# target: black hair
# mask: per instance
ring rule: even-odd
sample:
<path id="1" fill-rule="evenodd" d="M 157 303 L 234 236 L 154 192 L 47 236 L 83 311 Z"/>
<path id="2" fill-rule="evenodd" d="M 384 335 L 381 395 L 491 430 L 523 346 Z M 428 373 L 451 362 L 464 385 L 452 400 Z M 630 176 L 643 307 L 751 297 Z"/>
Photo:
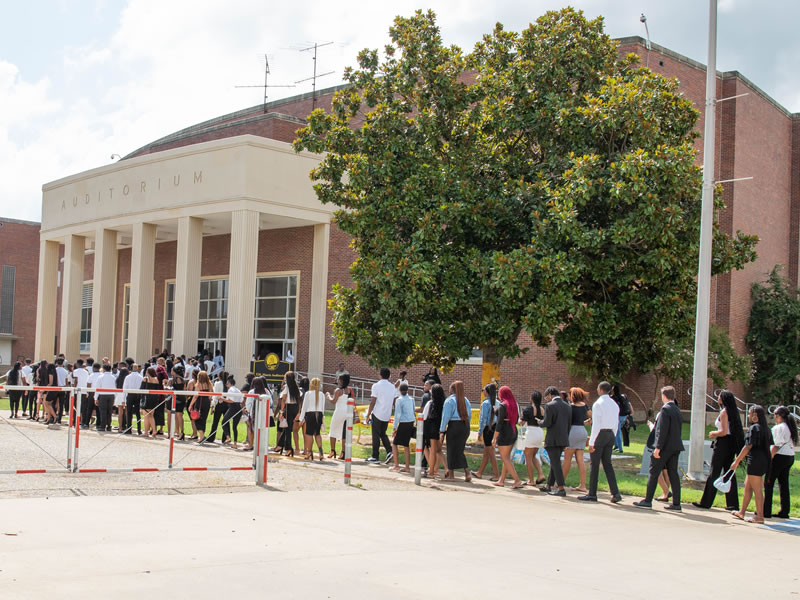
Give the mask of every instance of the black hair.
<path id="1" fill-rule="evenodd" d="M 339 382 L 339 387 L 342 389 L 346 389 L 349 387 L 350 381 L 350 374 L 348 373 L 341 373 L 338 378 Z"/>
<path id="2" fill-rule="evenodd" d="M 542 414 L 542 410 L 541 406 L 542 402 L 542 394 L 538 390 L 532 392 L 531 397 L 531 402 L 534 408 L 534 415 L 538 417 Z"/>
<path id="3" fill-rule="evenodd" d="M 100 363 L 99 363 L 96 362 L 91 365 L 93 371 L 100 371 L 101 366 Z"/>
<path id="4" fill-rule="evenodd" d="M 234 386 L 237 384 L 233 375 L 229 375 L 225 381 L 229 386 Z"/>
<path id="5" fill-rule="evenodd" d="M 719 401 L 725 409 L 728 418 L 729 428 L 729 432 L 735 444 L 737 453 L 744 445 L 744 432 L 735 397 L 729 390 L 722 390 L 719 395 Z"/>
<path id="6" fill-rule="evenodd" d="M 103 364 L 102 369 L 104 371 L 111 371 L 112 369 L 111 365 L 109 364 Z"/>
<path id="7" fill-rule="evenodd" d="M 766 416 L 766 412 L 762 406 L 758 405 L 754 405 L 749 408 L 754 412 L 757 418 L 757 422 L 760 428 L 760 436 L 759 445 L 764 449 L 768 450 L 770 445 L 770 430 L 767 423 Z"/>
<path id="8" fill-rule="evenodd" d="M 548 387 L 547 387 L 544 393 L 545 396 L 557 397 L 560 395 L 559 392 L 558 388 L 554 386 L 550 386 Z"/>
<path id="9" fill-rule="evenodd" d="M 389 379 L 391 374 L 390 369 L 386 367 L 384 367 L 380 369 L 380 375 L 382 379 Z"/>
<path id="10" fill-rule="evenodd" d="M 440 384 L 434 384 L 431 389 L 431 398 L 434 403 L 433 409 L 438 410 L 437 414 L 441 414 L 442 407 L 445 401 L 445 392 L 443 386 Z"/>
<path id="11" fill-rule="evenodd" d="M 260 395 L 263 395 L 267 393 L 265 379 L 262 377 L 254 377 L 252 381 L 250 392 Z"/>
<path id="12" fill-rule="evenodd" d="M 399 392 L 404 395 L 407 394 L 409 388 L 408 384 L 402 382 L 399 386 Z"/>
<path id="13" fill-rule="evenodd" d="M 484 387 L 484 391 L 489 399 L 492 407 L 494 407 L 496 402 L 497 396 L 497 387 L 495 383 L 489 383 Z"/>
<path id="14" fill-rule="evenodd" d="M 288 371 L 285 378 L 289 397 L 297 402 L 300 398 L 300 391 L 299 391 L 296 379 L 291 371 Z"/>
<path id="15" fill-rule="evenodd" d="M 612 387 L 610 383 L 606 381 L 601 381 L 598 385 L 598 389 L 604 394 L 608 394 L 612 391 Z M 619 394 L 619 385 L 615 385 L 613 388 L 615 394 Z"/>
<path id="16" fill-rule="evenodd" d="M 173 368 L 172 371 L 178 375 L 178 377 L 183 378 L 185 373 L 185 371 L 184 367 L 180 364 L 176 364 Z"/>
<path id="17" fill-rule="evenodd" d="M 308 377 L 302 377 L 300 382 L 300 386 L 299 387 L 303 389 L 305 391 L 309 391 L 310 383 L 310 381 Z"/>
<path id="18" fill-rule="evenodd" d="M 784 406 L 781 406 L 776 409 L 775 415 L 780 416 L 789 429 L 790 433 L 790 437 L 794 445 L 798 445 L 798 431 L 796 422 L 793 414 Z"/>

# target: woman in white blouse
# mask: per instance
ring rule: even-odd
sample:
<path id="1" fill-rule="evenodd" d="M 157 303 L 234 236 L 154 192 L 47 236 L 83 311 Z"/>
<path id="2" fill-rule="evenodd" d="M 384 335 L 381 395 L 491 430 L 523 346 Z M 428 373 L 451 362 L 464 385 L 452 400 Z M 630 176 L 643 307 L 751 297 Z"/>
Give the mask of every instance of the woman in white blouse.
<path id="1" fill-rule="evenodd" d="M 774 484 L 777 480 L 779 486 L 781 509 L 774 517 L 788 519 L 790 515 L 790 504 L 789 475 L 795 459 L 795 447 L 798 443 L 798 432 L 796 423 L 793 416 L 786 408 L 781 406 L 776 409 L 775 414 L 776 425 L 772 428 L 773 442 L 771 449 L 772 463 L 765 481 L 765 492 L 764 513 L 765 519 L 772 516 L 772 500 Z"/>
<path id="2" fill-rule="evenodd" d="M 325 396 L 321 390 L 321 382 L 319 378 L 314 378 L 310 381 L 309 390 L 304 394 L 303 404 L 299 419 L 300 423 L 305 425 L 305 454 L 304 458 L 307 460 L 313 460 L 313 441 L 316 441 L 319 452 L 319 460 L 323 461 L 323 455 L 321 431 L 323 423 Z"/>

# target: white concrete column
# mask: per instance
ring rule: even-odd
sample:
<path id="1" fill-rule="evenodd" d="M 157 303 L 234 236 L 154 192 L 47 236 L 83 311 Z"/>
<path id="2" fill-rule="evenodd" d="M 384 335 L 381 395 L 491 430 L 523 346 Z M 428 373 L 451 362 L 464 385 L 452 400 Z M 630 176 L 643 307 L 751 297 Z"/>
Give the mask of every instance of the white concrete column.
<path id="1" fill-rule="evenodd" d="M 80 356 L 81 307 L 83 282 L 84 278 L 84 260 L 86 244 L 86 240 L 84 236 L 71 235 L 66 238 L 65 244 L 64 263 L 62 287 L 61 321 L 59 343 L 59 352 L 64 354 L 72 362 Z"/>
<path id="2" fill-rule="evenodd" d="M 35 339 L 35 355 L 31 358 L 35 361 L 43 359 L 51 361 L 55 355 L 56 317 L 56 309 L 59 250 L 60 244 L 56 241 L 41 239 L 40 244 L 38 275 L 37 309 Z"/>
<path id="3" fill-rule="evenodd" d="M 117 231 L 108 229 L 100 228 L 96 230 L 95 243 L 91 335 L 91 354 L 97 361 L 108 355 L 113 361 L 125 357 L 118 356 L 119 349 L 115 350 L 113 346 L 116 299 L 117 269 L 118 262 L 117 245 Z"/>
<path id="4" fill-rule="evenodd" d="M 189 356 L 194 355 L 197 350 L 201 271 L 202 239 L 203 219 L 194 217 L 180 217 L 178 223 L 174 317 L 172 350 L 176 355 L 185 354 Z"/>
<path id="5" fill-rule="evenodd" d="M 148 223 L 135 223 L 133 227 L 131 265 L 128 354 L 140 363 L 149 359 L 152 355 L 152 331 L 154 304 L 154 265 L 155 253 L 156 225 Z"/>
<path id="6" fill-rule="evenodd" d="M 258 247 L 259 213 L 251 210 L 237 210 L 232 212 L 231 248 L 230 253 L 228 314 L 227 319 L 226 354 L 225 358 L 226 370 L 234 375 L 240 386 L 249 369 L 253 351 L 256 282 Z"/>
<path id="7" fill-rule="evenodd" d="M 320 377 L 324 370 L 324 355 L 326 324 L 328 269 L 330 238 L 330 223 L 314 224 L 314 239 L 313 243 L 311 304 L 309 326 L 308 370 L 309 378 Z"/>

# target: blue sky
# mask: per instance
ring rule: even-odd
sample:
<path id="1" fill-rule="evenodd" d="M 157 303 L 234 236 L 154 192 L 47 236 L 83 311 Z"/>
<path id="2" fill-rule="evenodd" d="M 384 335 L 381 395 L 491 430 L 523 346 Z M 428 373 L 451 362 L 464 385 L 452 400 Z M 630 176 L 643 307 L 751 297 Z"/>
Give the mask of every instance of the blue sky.
<path id="1" fill-rule="evenodd" d="M 297 50 L 314 41 L 336 42 L 320 51 L 320 71 L 336 71 L 318 82 L 320 88 L 340 84 L 343 67 L 352 64 L 360 48 L 384 46 L 393 16 L 410 14 L 417 8 L 432 8 L 437 11 L 444 39 L 468 49 L 499 20 L 509 29 L 520 30 L 544 11 L 566 5 L 556 0 L 498 1 L 459 0 L 420 2 L 401 0 L 389 3 L 307 1 L 295 4 L 258 0 L 209 1 L 169 0 L 30 0 L 26 2 L 0 0 L 0 216 L 34 220 L 40 219 L 41 184 L 110 162 L 111 153 L 125 154 L 157 138 L 194 123 L 259 103 L 261 91 L 237 89 L 233 86 L 262 82 L 264 52 L 270 57 L 272 83 L 288 84 L 311 75 L 310 56 Z M 800 0 L 720 0 L 718 69 L 738 70 L 791 111 L 800 111 L 800 44 L 796 31 L 800 18 Z M 602 13 L 611 36 L 645 35 L 639 14 L 646 12 L 652 41 L 704 63 L 706 59 L 707 2 L 701 0 L 575 0 L 571 3 L 593 17 Z M 294 88 L 269 90 L 271 100 L 311 90 L 309 81 Z"/>

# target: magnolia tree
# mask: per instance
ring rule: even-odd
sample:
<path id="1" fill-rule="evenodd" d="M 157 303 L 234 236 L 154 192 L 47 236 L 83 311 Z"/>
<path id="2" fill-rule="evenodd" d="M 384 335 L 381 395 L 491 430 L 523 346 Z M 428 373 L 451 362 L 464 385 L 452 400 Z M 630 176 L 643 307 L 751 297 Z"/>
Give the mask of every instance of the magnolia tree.
<path id="1" fill-rule="evenodd" d="M 559 358 L 588 374 L 618 378 L 631 369 L 647 371 L 663 363 L 673 339 L 687 337 L 693 326 L 700 213 L 701 174 L 693 145 L 697 112 L 678 91 L 677 83 L 640 67 L 635 56 L 619 57 L 615 42 L 604 33 L 602 19 L 587 21 L 579 11 L 549 12 L 521 33 L 506 32 L 500 24 L 468 53 L 443 43 L 432 11 L 395 19 L 385 51 L 365 50 L 358 55 L 358 67 L 344 72 L 349 86 L 335 94 L 330 112 L 313 111 L 294 148 L 326 154 L 311 175 L 320 201 L 337 205 L 336 224 L 351 237 L 358 257 L 351 267 L 353 285 L 333 288 L 333 326 L 340 351 L 360 354 L 377 366 L 429 362 L 446 369 L 478 347 L 484 351 L 483 382 L 498 376 L 501 359 L 521 354 L 518 338 L 524 329 L 540 346 L 557 345 Z M 717 273 L 740 267 L 754 257 L 755 238 L 739 234 L 732 238 L 714 228 L 714 268 Z"/>

